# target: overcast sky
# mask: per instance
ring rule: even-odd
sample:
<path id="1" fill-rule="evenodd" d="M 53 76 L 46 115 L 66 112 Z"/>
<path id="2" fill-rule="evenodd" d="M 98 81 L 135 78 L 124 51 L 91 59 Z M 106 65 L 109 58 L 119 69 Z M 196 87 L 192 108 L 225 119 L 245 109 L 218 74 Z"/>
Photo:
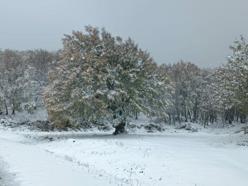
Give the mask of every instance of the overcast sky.
<path id="1" fill-rule="evenodd" d="M 27 49 L 42 48 L 50 50 L 56 50 L 62 47 L 61 38 L 73 30 L 82 30 L 85 25 L 91 25 L 99 27 L 104 27 L 109 31 L 115 35 L 119 35 L 125 38 L 129 36 L 137 42 L 141 48 L 148 50 L 158 63 L 174 63 L 181 59 L 192 62 L 204 67 L 216 66 L 225 62 L 227 56 L 230 54 L 229 45 L 242 34 L 246 37 L 248 36 L 248 0 L 0 0 L 0 48 L 4 49 L 9 48 L 22 50 Z"/>

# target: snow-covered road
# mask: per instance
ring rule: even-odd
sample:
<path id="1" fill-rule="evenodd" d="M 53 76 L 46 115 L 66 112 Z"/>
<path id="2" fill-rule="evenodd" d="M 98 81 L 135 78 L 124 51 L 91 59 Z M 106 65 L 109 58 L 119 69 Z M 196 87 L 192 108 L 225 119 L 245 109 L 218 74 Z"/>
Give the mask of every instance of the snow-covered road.
<path id="1" fill-rule="evenodd" d="M 248 148 L 225 143 L 228 136 L 212 134 L 193 134 L 143 135 L 105 136 L 99 136 L 69 135 L 69 139 L 61 139 L 50 142 L 46 141 L 37 142 L 32 139 L 27 139 L 22 136 L 8 132 L 1 132 L 0 143 L 0 156 L 8 165 L 8 170 L 12 173 L 16 173 L 16 181 L 22 186 L 71 186 L 124 185 L 143 185 L 148 186 L 152 185 L 185 186 L 248 186 Z"/>

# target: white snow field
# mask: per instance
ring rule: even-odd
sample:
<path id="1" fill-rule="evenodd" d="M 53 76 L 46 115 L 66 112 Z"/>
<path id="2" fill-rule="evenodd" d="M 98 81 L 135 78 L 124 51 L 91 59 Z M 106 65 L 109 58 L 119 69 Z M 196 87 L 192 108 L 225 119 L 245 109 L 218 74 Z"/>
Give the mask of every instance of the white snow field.
<path id="1" fill-rule="evenodd" d="M 235 144 L 236 137 L 229 134 L 220 134 L 197 132 L 199 133 L 169 133 L 145 135 L 140 135 L 134 134 L 115 136 L 107 134 L 86 135 L 82 133 L 39 133 L 35 132 L 23 133 L 12 132 L 7 130 L 0 130 L 0 157 L 7 164 L 9 173 L 15 174 L 15 182 L 22 186 L 94 186 L 117 185 L 148 186 L 248 186 L 248 146 L 239 146 Z"/>
<path id="2" fill-rule="evenodd" d="M 10 174 L 10 173 L 6 171 L 6 163 L 4 163 L 0 158 L 0 186 L 19 186 L 19 184 L 14 180 L 15 176 L 14 174 Z"/>

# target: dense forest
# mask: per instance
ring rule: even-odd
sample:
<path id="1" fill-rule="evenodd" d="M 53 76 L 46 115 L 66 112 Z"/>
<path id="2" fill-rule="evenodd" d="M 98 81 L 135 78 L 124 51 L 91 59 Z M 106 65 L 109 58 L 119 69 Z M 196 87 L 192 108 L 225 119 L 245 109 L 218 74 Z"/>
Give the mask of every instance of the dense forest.
<path id="1" fill-rule="evenodd" d="M 92 124 L 116 127 L 115 133 L 123 132 L 126 124 L 130 118 L 138 119 L 141 114 L 168 124 L 187 122 L 194 122 L 206 126 L 218 122 L 224 125 L 240 122 L 244 124 L 247 120 L 248 110 L 248 43 L 243 37 L 231 44 L 230 48 L 232 55 L 227 57 L 225 64 L 217 68 L 209 69 L 200 68 L 191 62 L 181 61 L 174 64 L 159 64 L 155 62 L 148 52 L 143 50 L 131 39 L 124 40 L 120 37 L 114 37 L 104 29 L 87 26 L 84 31 L 77 31 L 63 37 L 63 49 L 53 52 L 42 50 L 17 51 L 8 49 L 0 51 L 0 116 L 13 116 L 18 112 L 24 112 L 35 115 L 38 110 L 46 110 L 48 114 L 48 119 L 55 128 L 64 129 L 70 127 L 86 127 Z"/>

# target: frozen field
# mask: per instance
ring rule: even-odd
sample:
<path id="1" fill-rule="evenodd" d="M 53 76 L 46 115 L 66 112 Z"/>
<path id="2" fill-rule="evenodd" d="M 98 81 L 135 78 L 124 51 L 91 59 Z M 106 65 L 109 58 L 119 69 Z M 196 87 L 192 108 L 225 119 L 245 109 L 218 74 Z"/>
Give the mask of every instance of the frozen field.
<path id="1" fill-rule="evenodd" d="M 15 182 L 22 186 L 79 186 L 116 185 L 149 186 L 153 185 L 170 186 L 248 186 L 248 146 L 241 146 L 236 144 L 239 135 L 205 133 L 201 132 L 197 133 L 189 133 L 185 132 L 177 133 L 169 133 L 146 135 L 131 135 L 114 136 L 107 134 L 87 135 L 79 133 L 64 133 L 60 134 L 38 133 L 18 133 L 0 130 L 0 158 L 8 165 L 7 169 L 10 173 L 15 174 Z"/>

